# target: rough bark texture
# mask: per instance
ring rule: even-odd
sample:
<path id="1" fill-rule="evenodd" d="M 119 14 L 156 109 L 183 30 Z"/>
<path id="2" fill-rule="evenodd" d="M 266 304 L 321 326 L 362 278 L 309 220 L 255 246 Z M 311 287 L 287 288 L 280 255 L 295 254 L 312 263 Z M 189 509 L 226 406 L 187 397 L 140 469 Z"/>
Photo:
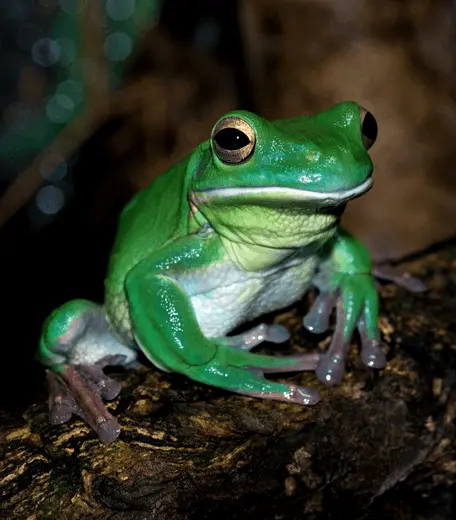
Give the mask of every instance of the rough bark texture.
<path id="1" fill-rule="evenodd" d="M 432 287 L 427 294 L 413 295 L 389 284 L 381 287 L 381 329 L 388 351 L 388 367 L 377 375 L 361 366 L 354 347 L 349 371 L 342 385 L 330 390 L 322 388 L 311 374 L 299 374 L 286 378 L 317 386 L 323 392 L 323 402 L 312 409 L 246 398 L 191 382 L 182 376 L 161 373 L 146 366 L 135 373 L 118 375 L 124 380 L 124 391 L 109 407 L 123 425 L 120 439 L 108 447 L 101 444 L 83 423 L 77 419 L 59 428 L 48 425 L 44 393 L 23 413 L 1 415 L 0 517 L 11 519 L 108 519 L 112 520 L 179 519 L 348 519 L 445 519 L 453 518 L 456 465 L 454 388 L 456 335 L 455 323 L 456 283 L 454 276 L 456 245 L 449 245 L 404 264 L 409 271 L 424 278 Z M 302 333 L 300 309 L 296 309 L 275 318 L 293 329 L 292 345 L 279 350 L 301 351 L 326 346 L 330 335 L 315 339 Z"/>

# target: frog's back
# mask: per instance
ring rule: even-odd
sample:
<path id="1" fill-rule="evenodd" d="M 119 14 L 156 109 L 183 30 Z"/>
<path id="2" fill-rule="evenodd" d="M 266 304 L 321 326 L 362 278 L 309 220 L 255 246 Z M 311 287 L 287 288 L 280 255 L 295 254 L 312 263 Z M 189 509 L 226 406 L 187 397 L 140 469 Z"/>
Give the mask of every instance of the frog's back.
<path id="1" fill-rule="evenodd" d="M 187 197 L 186 175 L 187 157 L 162 174 L 147 187 L 136 194 L 123 210 L 119 220 L 118 231 L 111 255 L 105 285 L 105 303 L 108 315 L 115 326 L 121 329 L 127 328 L 126 317 L 127 313 L 124 290 L 125 277 L 132 268 L 148 256 L 162 248 L 171 241 L 186 234 L 188 226 L 189 205 Z"/>

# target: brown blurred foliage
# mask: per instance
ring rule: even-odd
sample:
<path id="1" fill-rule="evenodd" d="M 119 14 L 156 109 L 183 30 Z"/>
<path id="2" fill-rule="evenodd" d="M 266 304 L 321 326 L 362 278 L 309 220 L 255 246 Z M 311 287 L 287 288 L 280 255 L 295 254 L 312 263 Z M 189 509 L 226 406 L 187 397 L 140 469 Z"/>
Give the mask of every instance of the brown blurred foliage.
<path id="1" fill-rule="evenodd" d="M 233 80 L 228 69 L 207 55 L 172 39 L 172 37 L 155 27 L 147 36 L 137 54 L 136 60 L 119 95 L 115 96 L 110 115 L 119 121 L 118 129 L 109 138 L 109 151 L 118 167 L 129 179 L 134 189 L 140 189 L 149 183 L 157 176 L 183 157 L 207 137 L 214 123 L 223 113 L 233 109 L 236 105 Z"/>
<path id="2" fill-rule="evenodd" d="M 241 106 L 236 88 L 236 70 L 218 62 L 214 54 L 198 50 L 194 42 L 179 42 L 159 25 L 152 28 L 142 38 L 123 88 L 112 96 L 109 120 L 114 123 L 103 139 L 102 146 L 107 152 L 105 163 L 107 174 L 99 186 L 93 188 L 94 207 L 99 216 L 115 201 L 126 199 L 136 190 L 145 185 L 207 137 L 216 119 L 226 111 L 235 108 L 252 108 L 267 118 L 281 118 L 317 112 L 343 100 L 353 99 L 373 112 L 379 124 L 379 138 L 372 150 L 375 167 L 375 185 L 371 192 L 348 205 L 343 223 L 368 245 L 378 260 L 395 259 L 456 234 L 456 172 L 456 101 L 454 8 L 450 0 L 384 0 L 380 3 L 360 0 L 239 0 L 239 24 L 247 65 L 245 84 L 253 103 L 250 107 Z M 35 95 L 28 86 L 33 78 L 33 70 L 24 70 L 19 86 L 23 96 L 35 100 Z"/>
<path id="3" fill-rule="evenodd" d="M 395 258 L 417 250 L 456 234 L 456 147 L 456 100 L 454 8 L 449 0 L 385 0 L 381 2 L 324 0 L 243 0 L 243 30 L 250 62 L 251 77 L 261 113 L 268 118 L 278 118 L 318 111 L 344 99 L 353 99 L 373 112 L 379 124 L 379 138 L 372 151 L 375 168 L 375 186 L 369 194 L 349 204 L 344 221 L 347 226 L 367 243 L 378 259 Z"/>

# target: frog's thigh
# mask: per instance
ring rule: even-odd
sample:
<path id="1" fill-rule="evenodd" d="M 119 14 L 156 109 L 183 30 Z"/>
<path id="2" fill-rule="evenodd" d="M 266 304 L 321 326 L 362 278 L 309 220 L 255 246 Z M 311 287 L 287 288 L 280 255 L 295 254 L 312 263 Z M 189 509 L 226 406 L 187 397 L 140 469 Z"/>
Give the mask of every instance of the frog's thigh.
<path id="1" fill-rule="evenodd" d="M 103 359 L 109 360 L 110 364 L 129 366 L 133 364 L 137 356 L 135 349 L 123 343 L 111 333 L 109 324 L 103 307 L 86 300 L 73 300 L 65 304 L 53 312 L 45 326 L 38 354 L 39 361 L 48 366 L 59 364 L 84 365 L 92 365 Z"/>

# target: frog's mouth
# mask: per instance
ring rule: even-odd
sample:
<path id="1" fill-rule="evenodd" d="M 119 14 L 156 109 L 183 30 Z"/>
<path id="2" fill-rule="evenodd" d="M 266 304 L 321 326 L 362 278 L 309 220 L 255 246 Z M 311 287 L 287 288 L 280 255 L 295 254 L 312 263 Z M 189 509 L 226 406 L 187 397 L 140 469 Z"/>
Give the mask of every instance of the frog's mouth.
<path id="1" fill-rule="evenodd" d="M 286 204 L 308 205 L 310 204 L 314 207 L 329 207 L 338 206 L 367 192 L 373 186 L 373 180 L 370 175 L 364 182 L 354 187 L 344 190 L 340 190 L 332 192 L 318 192 L 286 187 L 256 187 L 214 188 L 198 191 L 194 190 L 194 199 L 196 204 L 209 202 L 214 203 L 219 201 L 226 204 L 230 200 L 239 204 L 245 203 L 262 205 L 267 204 L 282 206 Z"/>

